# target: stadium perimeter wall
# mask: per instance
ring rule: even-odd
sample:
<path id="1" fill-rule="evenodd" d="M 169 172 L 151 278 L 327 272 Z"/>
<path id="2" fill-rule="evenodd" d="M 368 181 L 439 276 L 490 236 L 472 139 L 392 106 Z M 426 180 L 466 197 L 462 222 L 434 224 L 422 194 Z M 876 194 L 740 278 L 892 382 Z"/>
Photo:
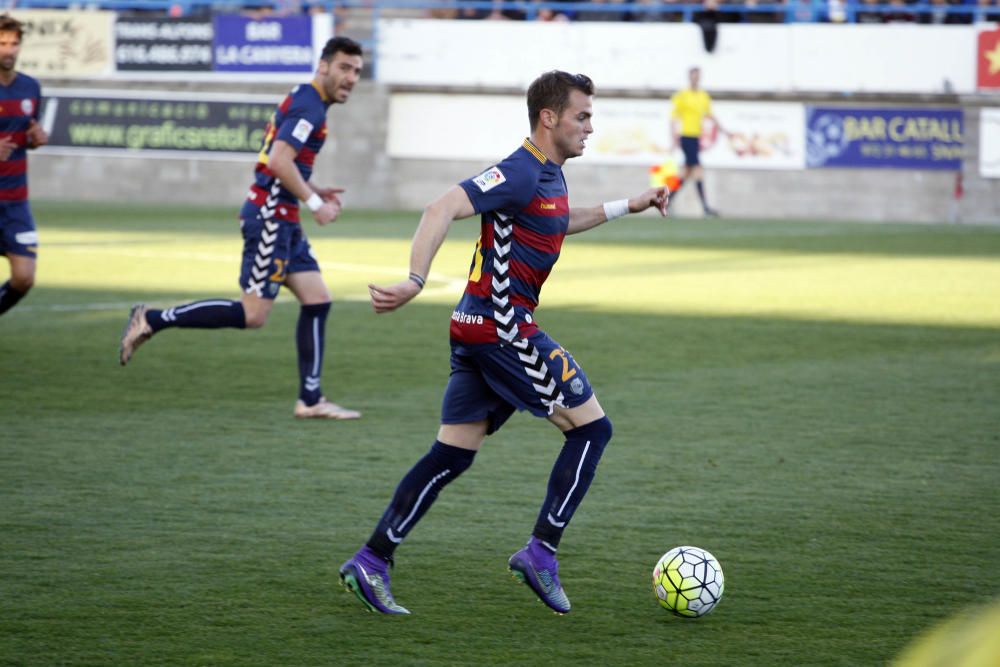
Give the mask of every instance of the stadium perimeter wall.
<path id="1" fill-rule="evenodd" d="M 872 221 L 942 222 L 949 218 L 956 178 L 954 172 L 883 169 L 756 170 L 716 169 L 709 171 L 707 186 L 710 199 L 728 216 L 768 218 L 821 218 Z M 30 184 L 33 199 L 84 200 L 114 202 L 232 205 L 234 218 L 249 185 L 255 157 L 250 154 L 228 159 L 165 157 L 145 152 L 136 157 L 52 154 L 43 149 L 30 155 Z M 334 107 L 330 115 L 330 138 L 316 165 L 316 181 L 346 187 L 346 206 L 381 209 L 418 209 L 453 184 L 488 166 L 489 160 L 433 160 L 390 157 L 387 148 L 391 89 L 369 82 L 360 83 L 348 104 Z M 959 204 L 962 222 L 1000 224 L 1000 180 L 979 177 L 979 97 L 959 101 L 965 113 L 964 197 Z M 575 205 L 590 205 L 640 190 L 648 184 L 648 167 L 636 165 L 591 165 L 570 161 L 565 171 Z M 276 102 L 289 88 L 283 83 L 254 86 L 232 85 L 224 90 L 234 96 L 272 94 Z M 699 209 L 692 189 L 686 189 L 678 198 L 676 213 L 696 215 Z M 512 151 L 527 132 L 527 121 L 522 134 L 506 138 Z M 438 140 L 462 145 L 463 136 L 441 136 Z M 412 118 L 412 132 L 421 133 L 424 124 L 420 118 Z M 196 97 L 199 85 L 175 86 Z M 481 131 L 491 132 L 490 123 L 484 119 Z"/>

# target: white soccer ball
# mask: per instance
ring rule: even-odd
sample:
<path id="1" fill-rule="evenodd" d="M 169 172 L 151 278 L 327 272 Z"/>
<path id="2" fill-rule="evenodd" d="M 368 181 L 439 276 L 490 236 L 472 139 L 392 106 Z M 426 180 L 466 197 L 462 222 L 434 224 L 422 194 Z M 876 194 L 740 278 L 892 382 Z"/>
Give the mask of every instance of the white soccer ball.
<path id="1" fill-rule="evenodd" d="M 680 546 L 670 550 L 661 557 L 654 568 L 652 577 L 653 589 L 661 606 L 679 616 L 691 618 L 703 616 L 713 610 L 721 598 L 724 590 L 724 578 L 721 566 L 716 558 L 706 550 L 691 546 Z"/>

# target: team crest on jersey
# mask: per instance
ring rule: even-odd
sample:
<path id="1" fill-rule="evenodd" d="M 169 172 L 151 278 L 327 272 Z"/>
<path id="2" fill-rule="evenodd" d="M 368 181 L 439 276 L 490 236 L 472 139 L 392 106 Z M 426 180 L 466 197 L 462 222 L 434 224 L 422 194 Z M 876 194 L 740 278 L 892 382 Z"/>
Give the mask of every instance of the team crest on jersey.
<path id="1" fill-rule="evenodd" d="M 484 193 L 505 182 L 506 178 L 498 167 L 494 166 L 471 180 L 479 187 L 479 189 Z"/>
<path id="2" fill-rule="evenodd" d="M 314 125 L 303 119 L 300 118 L 292 132 L 292 136 L 302 143 L 306 142 L 313 130 Z"/>
<path id="3" fill-rule="evenodd" d="M 579 378 L 574 378 L 570 384 L 570 389 L 573 393 L 577 395 L 581 395 L 583 391 L 584 386 L 582 380 Z"/>
<path id="4" fill-rule="evenodd" d="M 21 100 L 21 109 L 24 115 L 32 115 L 34 110 L 34 103 L 32 99 L 25 98 Z"/>

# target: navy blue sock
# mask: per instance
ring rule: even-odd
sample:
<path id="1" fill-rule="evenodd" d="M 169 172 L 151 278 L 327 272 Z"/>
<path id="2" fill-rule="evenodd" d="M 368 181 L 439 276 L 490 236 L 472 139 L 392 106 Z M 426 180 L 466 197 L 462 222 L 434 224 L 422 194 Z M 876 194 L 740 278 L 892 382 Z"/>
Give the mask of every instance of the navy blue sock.
<path id="1" fill-rule="evenodd" d="M 596 473 L 596 469 L 605 447 L 612 437 L 612 423 L 605 417 L 565 432 L 565 444 L 553 466 L 548 485 L 548 491 L 532 533 L 555 553 L 563 532 L 586 493 Z"/>
<path id="2" fill-rule="evenodd" d="M 245 312 L 241 302 L 221 299 L 211 299 L 177 306 L 162 310 L 147 309 L 146 316 L 147 322 L 154 332 L 170 327 L 207 329 L 222 328 L 245 328 Z"/>
<path id="3" fill-rule="evenodd" d="M 472 465 L 476 451 L 456 447 L 435 441 L 428 453 L 415 464 L 399 483 L 392 499 L 367 543 L 370 548 L 388 561 L 397 547 L 434 502 L 440 490 Z"/>
<path id="4" fill-rule="evenodd" d="M 320 381 L 325 343 L 325 326 L 331 303 L 327 302 L 322 304 L 302 305 L 296 331 L 300 388 L 299 397 L 307 406 L 317 404 L 321 395 Z"/>
<path id="5" fill-rule="evenodd" d="M 16 304 L 25 294 L 12 288 L 9 281 L 0 286 L 0 314 L 4 313 Z"/>
<path id="6" fill-rule="evenodd" d="M 702 180 L 697 180 L 696 185 L 697 191 L 704 210 L 707 212 L 710 208 L 707 201 Z"/>

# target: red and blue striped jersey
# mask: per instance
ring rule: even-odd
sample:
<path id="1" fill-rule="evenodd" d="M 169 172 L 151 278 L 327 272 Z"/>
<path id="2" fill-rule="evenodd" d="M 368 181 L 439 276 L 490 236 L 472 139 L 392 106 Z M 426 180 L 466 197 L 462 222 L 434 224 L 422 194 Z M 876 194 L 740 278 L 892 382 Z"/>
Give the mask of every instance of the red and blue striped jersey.
<path id="1" fill-rule="evenodd" d="M 309 181 L 312 173 L 315 160 L 327 137 L 326 113 L 331 104 L 314 84 L 297 85 L 277 107 L 266 127 L 255 170 L 255 179 L 241 213 L 242 218 L 252 218 L 266 205 L 270 195 L 272 203 L 276 200 L 274 217 L 280 220 L 299 223 L 299 205 L 298 198 L 281 185 L 268 167 L 269 154 L 275 140 L 283 140 L 297 151 L 295 163 L 304 180 Z"/>
<path id="2" fill-rule="evenodd" d="M 26 201 L 28 197 L 27 170 L 27 143 L 26 134 L 31 120 L 38 120 L 41 97 L 41 89 L 37 80 L 18 71 L 15 78 L 9 86 L 0 85 L 0 136 L 12 139 L 17 146 L 6 161 L 0 162 L 0 201 Z"/>
<path id="3" fill-rule="evenodd" d="M 558 257 L 569 223 L 568 193 L 561 167 L 551 161 L 527 138 L 521 147 L 501 162 L 477 176 L 460 183 L 481 218 L 481 234 L 477 243 L 465 292 L 453 313 L 450 329 L 452 342 L 457 345 L 504 344 L 530 336 L 538 330 L 531 314 L 539 303 L 541 289 Z"/>

